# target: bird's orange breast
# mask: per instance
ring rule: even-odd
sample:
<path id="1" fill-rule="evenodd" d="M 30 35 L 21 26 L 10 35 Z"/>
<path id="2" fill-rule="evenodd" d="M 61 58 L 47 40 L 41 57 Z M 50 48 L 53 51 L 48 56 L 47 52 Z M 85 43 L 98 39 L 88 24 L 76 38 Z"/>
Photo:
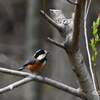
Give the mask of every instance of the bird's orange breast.
<path id="1" fill-rule="evenodd" d="M 41 70 L 45 67 L 46 64 L 44 64 L 42 65 L 38 59 L 34 64 L 31 64 L 27 66 L 28 69 L 33 72 L 37 72 Z"/>

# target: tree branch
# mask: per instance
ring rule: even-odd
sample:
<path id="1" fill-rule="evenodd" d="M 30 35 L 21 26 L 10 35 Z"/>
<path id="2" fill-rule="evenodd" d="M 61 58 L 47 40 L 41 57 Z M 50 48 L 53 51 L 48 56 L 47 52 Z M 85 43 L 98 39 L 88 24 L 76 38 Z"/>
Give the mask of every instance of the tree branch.
<path id="1" fill-rule="evenodd" d="M 78 6 L 76 6 L 75 11 L 74 25 L 74 29 L 73 33 L 72 42 L 70 46 L 71 49 L 73 50 L 77 49 L 79 42 L 80 28 L 80 26 L 82 18 L 84 12 L 85 2 L 87 0 L 77 0 L 77 2 Z"/>
<path id="2" fill-rule="evenodd" d="M 48 37 L 47 40 L 55 45 L 64 49 L 64 45 L 61 43 L 59 43 Z"/>
<path id="3" fill-rule="evenodd" d="M 61 35 L 64 40 L 64 44 L 65 50 L 67 53 L 74 72 L 78 81 L 79 87 L 80 87 L 80 91 L 84 91 L 82 92 L 86 95 L 85 96 L 83 100 L 99 100 L 99 98 L 98 94 L 95 94 L 94 96 L 94 92 L 96 92 L 93 86 L 93 85 L 90 75 L 88 71 L 85 63 L 83 59 L 83 56 L 81 54 L 80 49 L 76 49 L 78 48 L 79 40 L 80 30 L 80 26 L 82 18 L 84 12 L 85 2 L 87 0 L 77 0 L 78 6 L 77 4 L 75 11 L 75 15 L 73 19 L 73 17 L 70 19 L 66 19 L 64 16 L 64 15 L 61 10 L 50 10 L 50 14 L 51 14 L 53 20 L 57 22 L 61 25 L 65 27 L 61 30 L 57 30 L 59 31 Z M 55 41 L 54 44 L 56 44 Z"/>
<path id="4" fill-rule="evenodd" d="M 19 81 L 9 85 L 5 87 L 0 89 L 0 94 L 4 93 L 13 89 L 24 84 L 29 82 L 33 80 L 32 78 L 28 77 L 25 78 Z"/>
<path id="5" fill-rule="evenodd" d="M 84 33 L 86 46 L 87 53 L 89 62 L 89 66 L 90 70 L 93 83 L 95 91 L 97 91 L 95 81 L 95 80 L 93 71 L 91 58 L 88 42 L 89 44 L 87 34 L 87 24 L 86 23 L 87 17 L 91 3 L 93 1 L 90 0 L 88 5 L 87 6 L 87 2 L 86 0 L 85 8 L 84 21 Z"/>
<path id="6" fill-rule="evenodd" d="M 62 27 L 59 25 L 53 20 L 45 13 L 43 13 L 45 12 L 41 10 L 39 13 L 52 25 L 56 28 L 59 29 Z"/>
<path id="7" fill-rule="evenodd" d="M 9 85 L 5 87 L 0 89 L 0 94 L 6 92 L 6 91 L 10 91 L 10 90 L 15 88 L 19 86 L 29 82 L 32 81 L 36 81 L 47 84 L 54 87 L 69 93 L 82 98 L 84 96 L 80 90 L 78 89 L 76 89 L 61 83 L 53 80 L 46 77 L 44 79 L 40 76 L 38 76 L 25 72 L 17 71 L 4 68 L 1 68 L 0 66 L 0 72 L 10 74 L 19 76 L 23 77 L 27 77 L 19 81 Z"/>

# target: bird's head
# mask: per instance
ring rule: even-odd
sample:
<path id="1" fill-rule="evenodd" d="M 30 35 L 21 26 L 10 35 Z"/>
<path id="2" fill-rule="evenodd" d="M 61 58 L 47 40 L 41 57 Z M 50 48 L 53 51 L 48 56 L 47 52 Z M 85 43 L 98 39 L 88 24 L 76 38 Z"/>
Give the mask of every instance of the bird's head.
<path id="1" fill-rule="evenodd" d="M 49 54 L 49 52 L 45 50 L 41 49 L 40 49 L 34 54 L 35 58 L 37 58 L 39 60 L 43 59 L 47 57 L 47 54 Z"/>

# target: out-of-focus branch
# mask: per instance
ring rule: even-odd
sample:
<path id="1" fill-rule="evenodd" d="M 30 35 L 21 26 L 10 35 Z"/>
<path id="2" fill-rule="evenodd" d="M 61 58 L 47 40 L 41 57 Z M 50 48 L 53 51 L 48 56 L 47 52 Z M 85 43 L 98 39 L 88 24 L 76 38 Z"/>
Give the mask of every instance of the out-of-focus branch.
<path id="1" fill-rule="evenodd" d="M 78 5 L 78 4 L 69 0 L 67 0 L 70 4 L 77 5 Z"/>
<path id="2" fill-rule="evenodd" d="M 19 63 L 21 62 L 18 63 L 16 60 L 10 58 L 5 55 L 0 53 L 0 63 L 1 63 L 9 67 L 9 68 L 13 68 L 14 65 L 17 69 L 20 65 Z M 6 63 L 5 64 L 5 62 L 6 62 Z"/>
<path id="3" fill-rule="evenodd" d="M 50 79 L 46 77 L 44 79 L 40 76 L 38 76 L 25 72 L 17 71 L 4 68 L 1 68 L 0 66 L 0 72 L 9 74 L 14 75 L 25 77 L 27 77 L 19 81 L 9 85 L 5 87 L 0 89 L 0 94 L 5 92 L 8 91 L 9 91 L 19 86 L 29 82 L 32 81 L 36 81 L 47 84 L 59 89 L 69 93 L 77 96 L 82 98 L 84 96 L 81 91 L 78 90 L 80 89 L 76 89 L 61 83 L 54 80 Z"/>
<path id="4" fill-rule="evenodd" d="M 20 54 L 18 53 L 23 54 L 23 51 L 25 51 L 25 48 L 21 46 L 17 46 L 3 43 L 0 43 L 0 52 L 11 53 L 13 53 Z"/>

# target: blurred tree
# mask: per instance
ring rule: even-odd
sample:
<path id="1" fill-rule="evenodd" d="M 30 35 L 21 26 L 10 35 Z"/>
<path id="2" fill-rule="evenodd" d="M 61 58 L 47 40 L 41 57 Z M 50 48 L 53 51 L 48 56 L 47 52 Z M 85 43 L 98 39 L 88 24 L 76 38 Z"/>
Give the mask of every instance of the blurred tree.
<path id="1" fill-rule="evenodd" d="M 27 60 L 28 59 L 38 50 L 36 49 L 40 49 L 42 46 L 42 39 L 43 37 L 41 33 L 42 32 L 41 25 L 42 21 L 41 18 L 37 17 L 39 16 L 38 13 L 38 12 L 42 5 L 42 1 L 39 2 L 38 0 L 28 0 L 27 3 L 26 18 L 26 40 L 25 38 L 26 45 L 25 43 L 26 53 L 25 55 Z M 40 100 L 41 96 L 40 90 L 41 88 L 41 84 L 40 84 L 36 82 L 32 82 L 28 84 L 27 83 L 24 87 L 25 89 L 25 93 L 24 95 L 26 100 Z"/>
<path id="2" fill-rule="evenodd" d="M 26 49 L 26 59 L 29 59 L 37 50 L 41 48 L 46 49 L 48 48 L 49 51 L 50 46 L 47 45 L 46 41 L 47 35 L 50 34 L 51 31 L 50 28 L 46 27 L 47 26 L 41 15 L 39 18 L 39 10 L 43 8 L 43 1 L 41 0 L 42 1 L 32 0 L 28 0 L 27 3 L 26 18 L 26 41 L 25 39 L 26 43 L 25 45 Z M 42 96 L 41 98 L 43 90 L 43 89 L 41 84 L 36 82 L 32 82 L 30 83 L 25 85 L 25 99 L 28 100 L 28 99 L 33 100 L 33 99 L 36 100 L 41 100 Z M 44 72 L 45 74 L 46 76 L 46 72 Z M 51 3 L 52 5 L 52 0 Z M 48 34 L 46 33 L 48 32 Z"/>

